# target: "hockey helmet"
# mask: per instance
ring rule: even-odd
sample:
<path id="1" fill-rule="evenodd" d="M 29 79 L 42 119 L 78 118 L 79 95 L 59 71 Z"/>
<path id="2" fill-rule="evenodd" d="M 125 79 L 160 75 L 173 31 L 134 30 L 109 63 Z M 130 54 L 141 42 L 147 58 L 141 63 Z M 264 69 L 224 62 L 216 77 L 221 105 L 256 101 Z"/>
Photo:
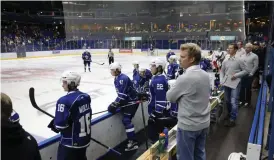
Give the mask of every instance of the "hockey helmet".
<path id="1" fill-rule="evenodd" d="M 133 61 L 133 63 L 131 64 L 135 65 L 139 65 L 139 62 L 137 61 Z"/>
<path id="2" fill-rule="evenodd" d="M 61 81 L 66 81 L 68 85 L 71 85 L 73 82 L 75 86 L 79 86 L 80 85 L 81 75 L 76 72 L 72 71 L 66 71 L 64 72 L 63 73 L 61 79 Z"/>
<path id="3" fill-rule="evenodd" d="M 169 58 L 170 62 L 171 60 L 175 60 L 176 62 L 177 58 L 176 55 L 171 55 Z"/>
<path id="4" fill-rule="evenodd" d="M 162 60 L 158 58 L 157 58 L 153 60 L 152 60 L 150 64 L 151 66 L 155 65 L 156 67 L 156 68 L 160 66 L 164 69 L 165 67 L 165 61 Z"/>
<path id="5" fill-rule="evenodd" d="M 121 71 L 122 66 L 119 64 L 121 63 L 115 62 L 111 64 L 110 65 L 110 70 L 117 70 Z"/>

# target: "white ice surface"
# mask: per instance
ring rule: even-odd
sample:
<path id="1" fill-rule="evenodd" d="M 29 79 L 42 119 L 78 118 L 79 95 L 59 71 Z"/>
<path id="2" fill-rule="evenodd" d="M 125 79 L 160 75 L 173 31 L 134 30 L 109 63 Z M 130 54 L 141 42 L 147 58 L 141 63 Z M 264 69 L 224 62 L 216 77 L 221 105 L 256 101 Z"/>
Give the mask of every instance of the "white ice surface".
<path id="1" fill-rule="evenodd" d="M 60 81 L 60 76 L 63 71 L 68 70 L 78 71 L 82 75 L 81 83 L 79 87 L 81 91 L 86 92 L 92 96 L 92 109 L 94 113 L 106 110 L 109 104 L 115 99 L 116 95 L 115 89 L 113 83 L 113 78 L 110 74 L 109 67 L 108 69 L 107 55 L 93 55 L 93 61 L 106 63 L 103 66 L 93 63 L 91 65 L 91 72 L 84 72 L 83 64 L 80 56 L 72 56 L 28 59 L 20 60 L 15 60 L 1 61 L 1 91 L 7 94 L 11 97 L 15 111 L 19 112 L 20 118 L 20 123 L 24 129 L 33 135 L 39 142 L 55 135 L 57 135 L 46 127 L 51 120 L 51 118 L 33 108 L 29 99 L 29 87 L 35 87 L 35 94 L 37 103 L 41 108 L 54 115 L 56 102 L 60 97 L 66 94 L 63 90 Z M 132 78 L 132 62 L 136 60 L 139 61 L 141 66 L 145 67 L 149 67 L 149 61 L 156 57 L 151 57 L 139 55 L 123 55 L 115 55 L 115 61 L 122 63 L 122 72 L 128 75 Z M 93 118 L 97 117 L 103 114 L 93 115 Z"/>
<path id="2" fill-rule="evenodd" d="M 94 113 L 106 110 L 108 106 L 117 97 L 113 83 L 114 78 L 110 74 L 109 67 L 108 69 L 107 55 L 93 55 L 93 61 L 106 63 L 103 66 L 93 63 L 91 65 L 91 72 L 84 72 L 83 64 L 80 56 L 68 56 L 41 58 L 18 60 L 13 60 L 1 61 L 1 91 L 7 94 L 11 97 L 15 111 L 19 113 L 20 117 L 20 123 L 24 129 L 33 135 L 37 140 L 39 142 L 55 135 L 47 126 L 52 119 L 32 107 L 29 98 L 29 87 L 35 87 L 35 94 L 37 103 L 41 108 L 54 115 L 56 102 L 60 97 L 66 94 L 63 90 L 60 81 L 61 73 L 66 70 L 78 71 L 82 75 L 81 83 L 79 87 L 80 90 L 89 94 L 92 98 L 92 109 Z M 133 69 L 132 62 L 136 60 L 140 62 L 140 66 L 149 68 L 149 62 L 156 57 L 137 55 L 124 55 L 120 54 L 115 56 L 115 61 L 122 63 L 122 72 L 126 74 L 132 78 L 132 71 Z M 96 118 L 104 113 L 92 116 L 92 118 Z"/>

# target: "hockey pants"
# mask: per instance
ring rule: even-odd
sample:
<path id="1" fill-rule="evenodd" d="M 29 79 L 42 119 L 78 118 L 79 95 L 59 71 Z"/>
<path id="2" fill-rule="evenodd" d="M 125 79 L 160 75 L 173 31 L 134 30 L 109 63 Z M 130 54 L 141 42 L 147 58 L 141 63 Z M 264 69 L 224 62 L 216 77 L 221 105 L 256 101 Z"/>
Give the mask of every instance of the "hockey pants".
<path id="1" fill-rule="evenodd" d="M 87 160 L 86 153 L 86 148 L 71 148 L 64 146 L 61 144 L 59 144 L 57 156 L 57 160 Z"/>
<path id="2" fill-rule="evenodd" d="M 88 68 L 90 72 L 90 63 L 92 62 L 88 61 L 84 61 L 84 68 L 86 71 L 86 67 L 88 64 Z"/>
<path id="3" fill-rule="evenodd" d="M 123 116 L 123 117 L 122 121 L 126 131 L 127 137 L 130 140 L 136 140 L 135 132 L 134 127 L 134 125 L 132 123 L 132 119 L 134 116 L 138 108 L 139 104 L 133 104 L 133 105 L 125 107 L 126 108 L 122 108 L 121 112 Z"/>
<path id="4" fill-rule="evenodd" d="M 114 57 L 109 57 L 109 65 L 112 63 L 114 63 Z"/>

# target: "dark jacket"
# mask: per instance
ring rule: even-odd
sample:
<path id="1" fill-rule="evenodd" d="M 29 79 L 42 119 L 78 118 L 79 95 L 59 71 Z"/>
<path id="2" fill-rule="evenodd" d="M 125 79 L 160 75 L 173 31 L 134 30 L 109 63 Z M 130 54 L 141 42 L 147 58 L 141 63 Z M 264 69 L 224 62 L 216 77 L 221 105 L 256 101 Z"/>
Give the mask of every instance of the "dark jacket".
<path id="1" fill-rule="evenodd" d="M 2 118 L 1 123 L 1 160 L 41 160 L 41 158 L 37 143 L 33 136 L 32 136 L 27 132 L 23 129 L 19 122 L 17 123 L 13 123 L 8 120 L 3 120 Z"/>

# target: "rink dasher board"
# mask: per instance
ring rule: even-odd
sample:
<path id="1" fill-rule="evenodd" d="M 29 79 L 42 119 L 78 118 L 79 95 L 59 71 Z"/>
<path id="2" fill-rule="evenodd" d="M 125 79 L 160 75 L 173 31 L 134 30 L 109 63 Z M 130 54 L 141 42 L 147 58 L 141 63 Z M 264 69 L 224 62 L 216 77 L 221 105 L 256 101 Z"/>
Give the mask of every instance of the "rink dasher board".
<path id="1" fill-rule="evenodd" d="M 110 147 L 114 147 L 118 145 L 127 139 L 124 127 L 122 121 L 122 114 L 118 113 L 114 115 L 108 113 L 91 120 L 91 137 Z M 39 147 L 42 160 L 57 160 L 57 152 L 60 138 L 60 134 L 49 139 L 39 143 Z M 107 153 L 109 151 L 104 148 L 92 141 L 91 141 L 90 145 L 87 149 L 87 160 L 94 160 Z M 136 133 L 144 128 L 142 116 L 141 105 L 139 105 L 138 109 L 133 119 L 133 123 L 135 128 Z M 145 121 L 147 126 L 148 115 L 147 108 L 148 104 L 145 101 L 143 107 L 144 107 Z"/>

